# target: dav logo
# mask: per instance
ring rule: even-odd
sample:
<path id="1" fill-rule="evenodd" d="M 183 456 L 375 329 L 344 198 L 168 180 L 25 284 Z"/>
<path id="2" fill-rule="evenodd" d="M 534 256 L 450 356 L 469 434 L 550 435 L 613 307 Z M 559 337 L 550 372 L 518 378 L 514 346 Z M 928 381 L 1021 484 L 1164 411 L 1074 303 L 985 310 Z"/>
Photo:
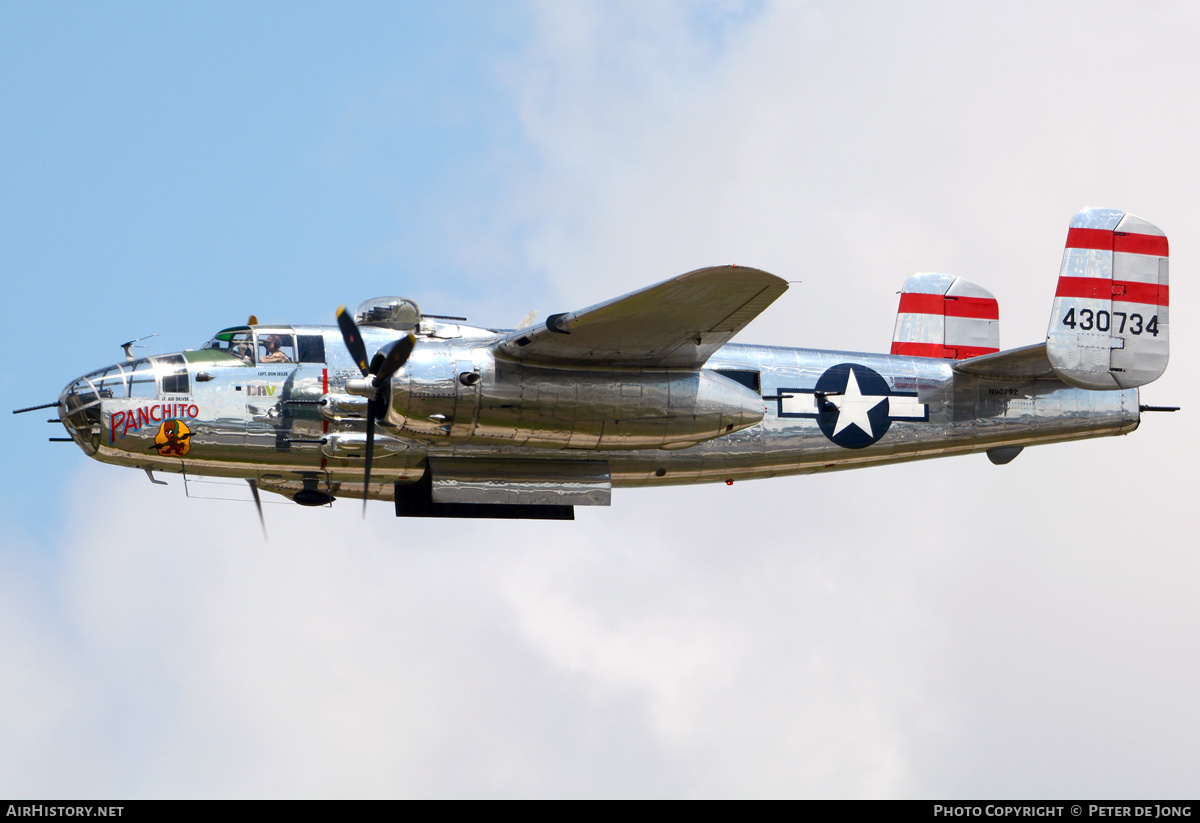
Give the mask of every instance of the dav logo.
<path id="1" fill-rule="evenodd" d="M 279 387 L 277 385 L 258 382 L 253 382 L 246 385 L 246 396 L 251 397 L 274 397 Z"/>

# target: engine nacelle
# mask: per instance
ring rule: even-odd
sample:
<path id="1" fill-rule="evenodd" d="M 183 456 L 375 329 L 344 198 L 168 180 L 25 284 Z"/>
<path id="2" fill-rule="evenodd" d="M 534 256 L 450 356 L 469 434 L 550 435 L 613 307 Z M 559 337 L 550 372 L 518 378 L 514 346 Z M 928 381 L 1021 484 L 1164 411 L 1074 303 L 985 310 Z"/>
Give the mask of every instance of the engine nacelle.
<path id="1" fill-rule="evenodd" d="M 610 449 L 683 448 L 755 425 L 764 417 L 765 405 L 757 393 L 714 372 L 640 369 L 560 369 L 535 366 L 495 358 L 488 348 L 471 348 L 459 341 L 420 341 L 405 366 L 391 380 L 387 421 L 406 435 L 437 442 L 487 442 L 548 448 Z"/>
<path id="2" fill-rule="evenodd" d="M 339 421 L 345 419 L 365 419 L 369 400 L 365 397 L 356 396 L 346 393 L 330 393 L 322 396 L 318 404 L 318 410 L 322 417 L 331 421 Z"/>
<path id="3" fill-rule="evenodd" d="M 341 458 L 361 458 L 365 456 L 366 448 L 366 432 L 336 432 L 327 434 L 321 438 L 321 451 L 326 457 Z M 390 456 L 408 451 L 410 443 L 378 432 L 373 439 L 373 454 L 377 456 Z"/>

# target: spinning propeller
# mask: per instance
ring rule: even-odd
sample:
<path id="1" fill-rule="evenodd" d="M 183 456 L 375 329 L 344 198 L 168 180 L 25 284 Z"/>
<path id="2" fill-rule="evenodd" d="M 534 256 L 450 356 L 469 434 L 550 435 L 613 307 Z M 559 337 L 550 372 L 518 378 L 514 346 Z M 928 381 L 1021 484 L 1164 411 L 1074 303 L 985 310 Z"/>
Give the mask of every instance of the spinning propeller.
<path id="1" fill-rule="evenodd" d="M 415 337 L 411 332 L 405 337 L 379 350 L 368 368 L 366 348 L 358 328 L 343 305 L 337 309 L 337 321 L 348 350 L 363 374 L 364 385 L 356 388 L 355 394 L 368 396 L 363 502 L 364 518 L 371 471 L 376 414 L 386 408 L 387 402 L 383 394 L 391 377 L 405 364 L 412 352 L 415 344 Z"/>

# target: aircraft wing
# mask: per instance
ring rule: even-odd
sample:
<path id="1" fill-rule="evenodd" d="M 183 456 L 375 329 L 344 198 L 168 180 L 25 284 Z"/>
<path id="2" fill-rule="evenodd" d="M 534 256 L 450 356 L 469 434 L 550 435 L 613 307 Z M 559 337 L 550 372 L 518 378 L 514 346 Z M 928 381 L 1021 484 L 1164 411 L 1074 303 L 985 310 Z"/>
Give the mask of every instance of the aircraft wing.
<path id="1" fill-rule="evenodd" d="M 697 368 L 787 289 L 787 281 L 758 269 L 730 265 L 700 269 L 577 312 L 551 315 L 541 326 L 515 331 L 498 344 L 498 350 L 522 361 L 550 364 Z"/>

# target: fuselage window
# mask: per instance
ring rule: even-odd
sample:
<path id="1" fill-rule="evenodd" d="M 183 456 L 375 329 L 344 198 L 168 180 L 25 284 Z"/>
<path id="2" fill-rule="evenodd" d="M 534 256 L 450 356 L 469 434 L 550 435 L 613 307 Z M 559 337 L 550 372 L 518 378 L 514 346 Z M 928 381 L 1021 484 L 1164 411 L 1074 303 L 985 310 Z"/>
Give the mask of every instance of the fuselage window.
<path id="1" fill-rule="evenodd" d="M 297 335 L 299 362 L 306 363 L 325 363 L 325 348 L 323 335 Z"/>
<path id="2" fill-rule="evenodd" d="M 293 334 L 273 333 L 267 333 L 258 335 L 258 363 L 296 363 L 295 355 L 294 338 Z"/>
<path id="3" fill-rule="evenodd" d="M 761 376 L 759 371 L 749 370 L 725 369 L 715 369 L 717 373 L 740 384 L 761 395 Z"/>
<path id="4" fill-rule="evenodd" d="M 162 374 L 162 394 L 188 394 L 190 389 L 186 362 L 182 355 L 170 355 L 157 358 Z"/>
<path id="5" fill-rule="evenodd" d="M 156 396 L 157 389 L 153 367 L 148 360 L 143 359 L 127 364 L 126 368 L 131 370 L 129 377 L 129 396 L 135 398 L 152 398 Z"/>
<path id="6" fill-rule="evenodd" d="M 88 377 L 96 390 L 96 395 L 102 399 L 127 398 L 127 377 L 123 372 L 120 366 L 114 366 L 105 371 L 96 373 Z"/>

